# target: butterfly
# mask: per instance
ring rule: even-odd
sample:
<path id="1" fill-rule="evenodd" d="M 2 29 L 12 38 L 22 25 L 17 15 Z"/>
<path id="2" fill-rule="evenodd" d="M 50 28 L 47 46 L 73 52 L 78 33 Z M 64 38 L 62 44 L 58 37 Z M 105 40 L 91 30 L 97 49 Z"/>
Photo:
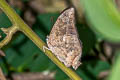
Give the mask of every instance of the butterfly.
<path id="1" fill-rule="evenodd" d="M 72 66 L 75 70 L 79 67 L 81 63 L 80 60 L 82 53 L 82 45 L 80 40 L 79 39 L 76 27 L 75 26 L 75 10 L 72 6 L 71 8 L 64 10 L 61 14 L 57 19 L 51 31 L 49 36 L 47 38 L 47 44 L 49 48 L 49 50 L 51 50 L 54 55 L 67 67 L 71 67 Z"/>

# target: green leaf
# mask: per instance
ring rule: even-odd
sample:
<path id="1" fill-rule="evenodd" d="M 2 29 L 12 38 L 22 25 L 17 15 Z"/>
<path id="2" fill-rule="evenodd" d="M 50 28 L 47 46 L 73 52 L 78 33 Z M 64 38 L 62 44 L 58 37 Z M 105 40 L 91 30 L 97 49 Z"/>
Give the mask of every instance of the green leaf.
<path id="1" fill-rule="evenodd" d="M 77 29 L 79 36 L 79 37 L 82 43 L 83 52 L 82 57 L 84 54 L 85 56 L 88 52 L 90 52 L 90 51 L 94 46 L 96 42 L 96 37 L 94 33 L 92 31 L 88 26 L 84 26 L 84 25 L 77 24 L 76 27 L 77 25 Z M 86 54 L 85 54 L 85 53 L 86 53 Z"/>
<path id="2" fill-rule="evenodd" d="M 93 68 L 93 66 L 89 64 L 87 67 L 88 71 L 91 72 L 96 78 L 98 76 L 100 72 L 107 70 L 111 69 L 110 68 L 110 66 L 107 62 L 98 60 L 96 64 L 95 64 Z"/>
<path id="3" fill-rule="evenodd" d="M 105 38 L 107 40 L 116 42 L 120 42 L 120 16 L 119 12 L 114 5 L 111 0 L 81 0 L 82 3 L 85 11 L 85 13 L 87 17 L 87 19 L 91 25 L 91 27 L 94 31 L 95 32 L 103 38 Z"/>
<path id="4" fill-rule="evenodd" d="M 55 80 L 69 80 L 68 76 L 62 71 L 59 69 L 57 69 L 57 73 L 55 75 Z"/>
<path id="5" fill-rule="evenodd" d="M 49 68 L 48 67 L 52 66 L 48 64 L 52 63 L 51 62 L 51 59 L 50 61 L 46 55 L 43 54 L 45 53 L 43 53 L 39 51 L 39 52 L 36 53 L 40 53 L 38 57 L 33 61 L 32 62 L 29 67 L 32 72 L 40 72 L 45 70 Z"/>
<path id="6" fill-rule="evenodd" d="M 38 19 L 39 24 L 41 29 L 48 34 L 48 31 L 49 33 L 54 24 L 58 16 L 58 14 L 52 13 L 47 13 L 45 14 L 41 14 L 37 17 Z"/>
<path id="7" fill-rule="evenodd" d="M 2 60 L 1 58 L 0 61 L 0 66 L 2 69 L 3 72 L 5 72 L 3 73 L 7 75 L 8 74 L 8 70 L 7 70 L 6 66 Z"/>
<path id="8" fill-rule="evenodd" d="M 109 75 L 108 80 L 119 80 L 120 78 L 120 55 L 117 57 L 117 59 L 114 65 L 113 66 L 110 76 Z M 120 54 L 120 52 L 120 51 L 117 51 L 116 54 Z"/>
<path id="9" fill-rule="evenodd" d="M 87 72 L 85 72 L 81 69 L 80 69 L 76 71 L 82 79 L 83 80 L 92 80 L 89 76 L 85 74 Z"/>
<path id="10" fill-rule="evenodd" d="M 3 27 L 7 27 L 12 26 L 12 24 L 6 15 L 7 14 L 1 13 L 0 16 L 0 28 Z"/>

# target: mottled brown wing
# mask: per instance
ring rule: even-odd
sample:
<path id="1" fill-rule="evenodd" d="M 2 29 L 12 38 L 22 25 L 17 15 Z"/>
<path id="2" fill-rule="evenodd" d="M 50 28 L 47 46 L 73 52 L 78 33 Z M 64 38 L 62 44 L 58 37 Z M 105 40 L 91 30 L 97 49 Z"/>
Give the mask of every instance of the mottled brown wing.
<path id="1" fill-rule="evenodd" d="M 47 41 L 48 46 L 51 51 L 56 55 L 58 59 L 62 62 L 68 67 L 73 66 L 74 69 L 76 69 L 80 64 L 79 60 L 81 56 L 82 51 L 79 39 L 78 40 L 78 36 L 75 25 L 75 15 L 74 17 L 75 13 L 74 8 L 70 8 L 66 10 L 58 17 L 58 18 L 52 29 L 48 38 Z"/>

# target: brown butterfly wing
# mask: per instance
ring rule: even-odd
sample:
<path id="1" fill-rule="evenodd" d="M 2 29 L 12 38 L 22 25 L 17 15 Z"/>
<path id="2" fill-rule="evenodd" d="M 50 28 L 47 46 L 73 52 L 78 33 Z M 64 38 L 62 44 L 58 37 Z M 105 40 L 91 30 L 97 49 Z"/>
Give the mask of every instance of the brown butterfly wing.
<path id="1" fill-rule="evenodd" d="M 78 67 L 80 65 L 75 65 L 78 64 L 77 61 L 78 63 L 81 56 L 82 51 L 79 39 L 78 40 L 78 36 L 75 25 L 75 18 L 74 14 L 75 14 L 74 8 L 70 8 L 70 9 L 65 10 L 58 18 L 51 31 L 47 41 L 48 46 L 52 52 L 56 55 L 58 59 L 62 62 L 68 67 L 73 66 L 74 68 L 74 66 Z M 76 64 L 73 63 L 77 62 L 76 63 Z M 77 56 L 77 60 L 76 58 Z"/>

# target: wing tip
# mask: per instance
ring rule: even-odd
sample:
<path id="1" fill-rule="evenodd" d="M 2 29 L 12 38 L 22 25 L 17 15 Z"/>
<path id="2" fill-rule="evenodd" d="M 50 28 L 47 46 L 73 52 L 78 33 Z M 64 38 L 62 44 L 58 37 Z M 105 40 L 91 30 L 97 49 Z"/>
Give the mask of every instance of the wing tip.
<path id="1" fill-rule="evenodd" d="M 65 9 L 60 13 L 62 14 L 68 12 L 73 12 L 74 13 L 75 12 L 75 8 L 73 7 L 69 7 Z"/>

